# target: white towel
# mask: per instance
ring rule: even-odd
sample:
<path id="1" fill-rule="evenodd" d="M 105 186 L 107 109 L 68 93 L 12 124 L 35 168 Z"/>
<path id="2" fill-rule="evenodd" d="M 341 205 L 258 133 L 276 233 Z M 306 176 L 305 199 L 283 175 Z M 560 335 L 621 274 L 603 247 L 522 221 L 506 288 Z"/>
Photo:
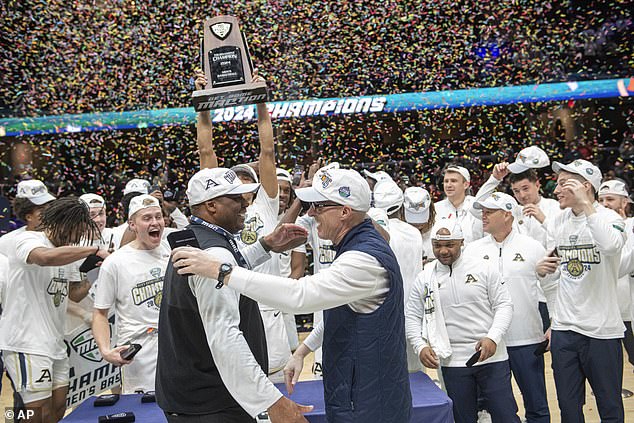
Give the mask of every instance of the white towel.
<path id="1" fill-rule="evenodd" d="M 427 267 L 423 273 L 424 315 L 422 327 L 422 336 L 434 351 L 439 358 L 446 359 L 451 356 L 452 351 L 442 311 L 442 306 L 439 297 L 439 289 L 436 277 L 436 266 L 438 262 L 436 260 L 432 265 Z"/>

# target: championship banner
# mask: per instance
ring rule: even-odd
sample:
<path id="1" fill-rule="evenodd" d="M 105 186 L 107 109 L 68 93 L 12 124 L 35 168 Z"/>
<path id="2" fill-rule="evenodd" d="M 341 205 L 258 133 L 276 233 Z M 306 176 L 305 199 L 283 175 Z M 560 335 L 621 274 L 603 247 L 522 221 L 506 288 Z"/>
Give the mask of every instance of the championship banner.
<path id="1" fill-rule="evenodd" d="M 92 334 L 91 327 L 82 320 L 75 328 L 65 334 L 65 341 L 69 355 L 70 365 L 70 378 L 69 389 L 66 403 L 66 407 L 75 407 L 91 396 L 97 395 L 104 391 L 120 385 L 121 380 L 119 368 L 105 361 L 100 354 Z M 109 320 L 112 339 L 116 339 L 116 326 L 114 322 L 114 314 L 112 311 Z"/>
<path id="2" fill-rule="evenodd" d="M 634 95 L 634 78 L 594 80 L 487 88 L 479 88 L 449 91 L 424 92 L 384 95 L 271 102 L 266 104 L 273 119 L 376 113 L 393 113 L 434 109 L 443 109 L 503 105 L 507 104 L 625 97 Z M 170 109 L 49 116 L 37 118 L 20 118 L 0 119 L 0 137 L 57 133 L 82 132 L 135 129 L 171 125 L 193 125 L 196 120 L 196 112 L 188 107 Z M 245 105 L 220 108 L 212 111 L 212 120 L 217 123 L 255 120 L 256 114 L 256 105 Z"/>

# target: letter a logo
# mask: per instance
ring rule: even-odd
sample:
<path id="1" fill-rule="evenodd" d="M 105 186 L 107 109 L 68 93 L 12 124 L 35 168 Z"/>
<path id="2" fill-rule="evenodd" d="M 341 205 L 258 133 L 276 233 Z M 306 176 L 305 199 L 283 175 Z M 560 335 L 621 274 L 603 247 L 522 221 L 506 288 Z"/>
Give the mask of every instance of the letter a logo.
<path id="1" fill-rule="evenodd" d="M 51 382 L 52 382 L 52 379 L 51 374 L 49 369 L 43 369 L 42 372 L 41 376 L 37 381 L 36 379 L 36 383 L 41 383 L 46 381 Z"/>

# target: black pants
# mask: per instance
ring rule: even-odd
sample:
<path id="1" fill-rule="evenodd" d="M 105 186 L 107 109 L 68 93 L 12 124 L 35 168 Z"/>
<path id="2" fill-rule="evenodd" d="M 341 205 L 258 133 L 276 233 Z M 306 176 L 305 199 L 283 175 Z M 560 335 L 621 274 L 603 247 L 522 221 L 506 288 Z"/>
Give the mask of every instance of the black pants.
<path id="1" fill-rule="evenodd" d="M 627 353 L 627 357 L 630 364 L 634 365 L 634 336 L 632 328 L 632 323 L 633 322 L 629 321 L 624 322 L 626 328 L 624 336 L 622 340 L 623 346 Z"/>
<path id="2" fill-rule="evenodd" d="M 192 423 L 254 423 L 255 419 L 249 415 L 241 408 L 233 409 L 224 410 L 220 413 L 200 415 L 165 413 L 168 423 L 185 423 L 183 422 Z"/>

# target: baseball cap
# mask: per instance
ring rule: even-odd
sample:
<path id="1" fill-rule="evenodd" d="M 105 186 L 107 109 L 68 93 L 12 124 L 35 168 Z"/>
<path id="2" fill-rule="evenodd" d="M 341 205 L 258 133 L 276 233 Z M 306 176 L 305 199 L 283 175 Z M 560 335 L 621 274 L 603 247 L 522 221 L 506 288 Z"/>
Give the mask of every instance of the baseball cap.
<path id="1" fill-rule="evenodd" d="M 464 238 L 461 228 L 458 222 L 454 219 L 448 219 L 444 218 L 446 219 L 441 219 L 435 223 L 432 229 L 431 234 L 431 240 L 463 240 Z M 437 233 L 442 229 L 445 229 L 450 233 L 445 235 Z"/>
<path id="2" fill-rule="evenodd" d="M 189 200 L 189 205 L 193 206 L 214 198 L 226 195 L 233 195 L 254 192 L 260 187 L 259 183 L 244 184 L 233 170 L 220 167 L 211 169 L 207 168 L 199 171 L 189 180 L 186 194 Z"/>
<path id="3" fill-rule="evenodd" d="M 301 188 L 296 190 L 297 197 L 302 201 L 311 203 L 325 201 L 331 201 L 342 205 L 346 205 L 357 211 L 367 212 L 370 208 L 371 196 L 371 192 L 368 183 L 358 172 L 348 169 L 331 169 L 320 168 L 314 176 L 311 187 Z"/>
<path id="4" fill-rule="evenodd" d="M 384 171 L 371 172 L 365 169 L 364 168 L 363 172 L 365 176 L 374 180 L 377 182 L 384 180 L 391 180 L 392 178 Z"/>
<path id="5" fill-rule="evenodd" d="M 431 197 L 428 191 L 420 187 L 408 187 L 404 192 L 404 210 L 405 220 L 409 223 L 427 223 L 429 219 L 430 208 L 431 204 Z"/>
<path id="6" fill-rule="evenodd" d="M 403 192 L 397 184 L 391 178 L 380 180 L 375 185 L 373 193 L 374 205 L 376 208 L 383 209 L 389 215 L 390 215 L 399 210 L 403 204 L 404 198 Z"/>
<path id="7" fill-rule="evenodd" d="M 445 169 L 445 173 L 450 171 L 459 173 L 467 182 L 470 182 L 470 174 L 468 170 L 464 167 L 456 165 L 450 165 Z"/>
<path id="8" fill-rule="evenodd" d="M 150 183 L 146 180 L 142 179 L 132 179 L 127 182 L 123 192 L 124 196 L 130 193 L 137 192 L 143 194 L 149 194 Z"/>
<path id="9" fill-rule="evenodd" d="M 513 212 L 518 205 L 515 199 L 509 195 L 505 193 L 499 192 L 495 192 L 490 195 L 484 198 L 474 202 L 473 207 L 478 210 L 485 209 L 498 209 L 510 212 Z"/>
<path id="10" fill-rule="evenodd" d="M 236 174 L 241 173 L 246 174 L 251 178 L 252 178 L 255 183 L 258 183 L 259 181 L 257 174 L 254 168 L 250 166 L 247 164 L 239 164 L 232 167 L 231 166 L 231 170 L 235 172 Z"/>
<path id="11" fill-rule="evenodd" d="M 286 170 L 280 168 L 276 168 L 276 173 L 278 182 L 279 181 L 284 181 L 289 182 L 292 186 L 292 178 L 290 173 Z"/>
<path id="12" fill-rule="evenodd" d="M 627 186 L 623 181 L 616 179 L 603 182 L 600 187 L 598 192 L 599 196 L 611 194 L 612 195 L 623 196 L 627 198 L 629 202 L 633 202 L 630 197 Z"/>
<path id="13" fill-rule="evenodd" d="M 27 180 L 19 182 L 17 186 L 17 193 L 16 197 L 21 198 L 25 198 L 36 205 L 42 205 L 56 199 L 54 196 L 50 194 L 47 188 L 41 180 Z"/>
<path id="14" fill-rule="evenodd" d="M 549 165 L 550 161 L 546 152 L 537 146 L 530 146 L 521 150 L 518 154 L 514 163 L 513 163 L 508 166 L 508 170 L 513 173 L 521 173 L 531 168 L 541 168 Z"/>
<path id="15" fill-rule="evenodd" d="M 568 172 L 580 175 L 590 183 L 598 193 L 601 185 L 602 175 L 599 168 L 588 161 L 582 159 L 578 159 L 566 165 L 559 162 L 553 162 L 552 168 L 556 173 L 560 173 L 562 170 Z"/>
<path id="16" fill-rule="evenodd" d="M 151 207 L 156 207 L 161 208 L 160 204 L 157 198 L 153 196 L 146 194 L 142 194 L 131 199 L 129 207 L 128 219 L 132 218 L 135 213 L 143 209 Z"/>
<path id="17" fill-rule="evenodd" d="M 80 196 L 79 199 L 82 201 L 90 208 L 92 207 L 99 208 L 105 207 L 105 201 L 103 197 L 99 195 L 92 193 L 88 193 Z"/>

